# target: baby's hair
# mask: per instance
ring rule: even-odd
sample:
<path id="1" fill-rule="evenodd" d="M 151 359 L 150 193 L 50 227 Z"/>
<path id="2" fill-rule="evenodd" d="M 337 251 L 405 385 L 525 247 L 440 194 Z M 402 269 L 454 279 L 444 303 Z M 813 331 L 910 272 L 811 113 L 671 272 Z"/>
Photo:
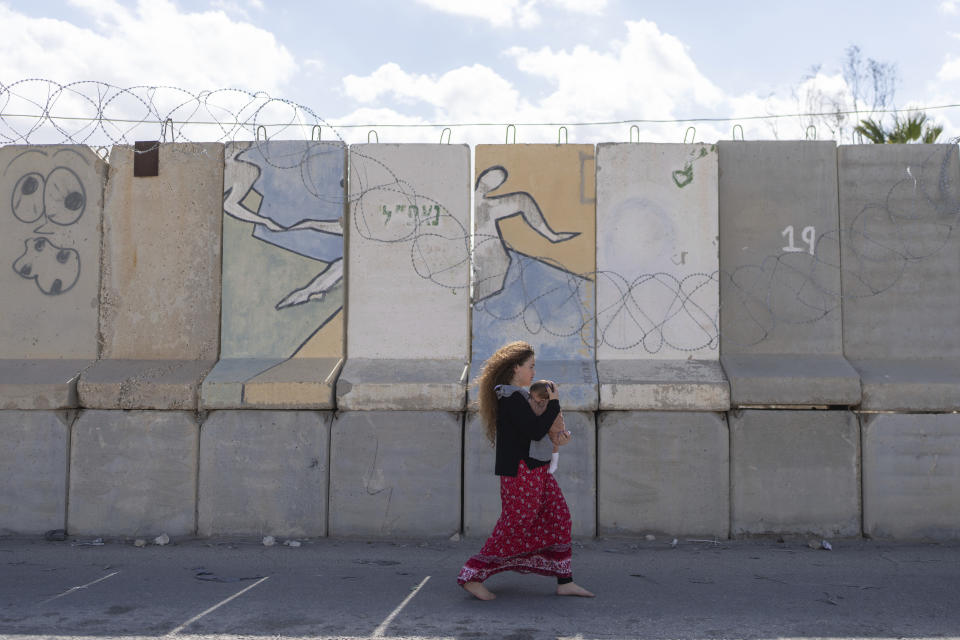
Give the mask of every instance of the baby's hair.
<path id="1" fill-rule="evenodd" d="M 545 380 L 539 380 L 530 385 L 529 390 L 531 394 L 538 394 L 549 395 L 550 385 L 549 381 Z"/>

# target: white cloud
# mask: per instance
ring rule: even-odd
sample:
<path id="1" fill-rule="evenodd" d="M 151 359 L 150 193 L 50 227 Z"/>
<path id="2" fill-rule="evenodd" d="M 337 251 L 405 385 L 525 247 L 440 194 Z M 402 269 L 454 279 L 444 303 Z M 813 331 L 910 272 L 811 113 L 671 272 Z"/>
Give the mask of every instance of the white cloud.
<path id="1" fill-rule="evenodd" d="M 590 14 L 599 14 L 606 8 L 607 0 L 487 0 L 483 2 L 466 2 L 462 0 L 417 0 L 422 4 L 439 11 L 455 15 L 486 20 L 493 26 L 499 28 L 513 27 L 532 28 L 540 24 L 541 17 L 537 6 L 550 6 L 572 12 Z"/>
<path id="2" fill-rule="evenodd" d="M 268 32 L 255 26 L 232 20 L 220 10 L 194 13 L 181 12 L 171 0 L 139 0 L 135 8 L 128 8 L 113 0 L 70 0 L 71 4 L 93 17 L 96 27 L 86 30 L 63 20 L 27 17 L 0 3 L 0 24 L 4 24 L 4 36 L 0 41 L 0 80 L 6 83 L 31 76 L 67 82 L 79 79 L 93 79 L 121 86 L 150 85 L 170 85 L 196 91 L 227 86 L 253 86 L 276 94 L 298 69 L 294 57 Z"/>
<path id="3" fill-rule="evenodd" d="M 960 80 L 960 57 L 949 56 L 937 73 L 937 79 L 942 82 L 948 82 Z"/>
<path id="4" fill-rule="evenodd" d="M 943 0 L 939 6 L 940 11 L 947 14 L 951 15 L 955 15 L 960 11 L 960 7 L 957 6 L 960 5 L 960 0 Z"/>

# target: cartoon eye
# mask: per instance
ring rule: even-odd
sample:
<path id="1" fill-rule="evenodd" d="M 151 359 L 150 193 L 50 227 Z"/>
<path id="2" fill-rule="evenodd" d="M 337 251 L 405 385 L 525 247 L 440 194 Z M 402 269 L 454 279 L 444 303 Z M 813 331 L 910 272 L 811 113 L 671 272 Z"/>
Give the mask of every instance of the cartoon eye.
<path id="1" fill-rule="evenodd" d="M 15 217 L 25 223 L 33 223 L 43 215 L 43 188 L 44 178 L 40 174 L 33 172 L 24 175 L 16 182 L 11 198 L 11 208 Z"/>
<path id="2" fill-rule="evenodd" d="M 70 255 L 70 251 L 66 249 L 60 249 L 57 253 L 56 257 L 57 261 L 61 264 L 65 264 L 69 259 Z"/>
<path id="3" fill-rule="evenodd" d="M 78 176 L 70 169 L 63 167 L 58 167 L 48 175 L 44 189 L 44 201 L 47 218 L 52 222 L 62 226 L 70 225 L 77 221 L 84 212 L 86 201 L 84 188 Z"/>
<path id="4" fill-rule="evenodd" d="M 42 251 L 45 247 L 47 241 L 43 238 L 36 238 L 34 241 L 34 250 L 38 252 Z"/>

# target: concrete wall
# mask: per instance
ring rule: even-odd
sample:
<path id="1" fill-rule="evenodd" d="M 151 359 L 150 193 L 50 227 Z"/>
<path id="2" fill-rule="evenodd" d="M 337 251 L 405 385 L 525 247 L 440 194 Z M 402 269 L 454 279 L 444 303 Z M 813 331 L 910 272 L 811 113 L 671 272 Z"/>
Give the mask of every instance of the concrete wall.
<path id="1" fill-rule="evenodd" d="M 75 535 L 120 535 L 438 536 L 487 534 L 499 510 L 490 449 L 482 441 L 475 413 L 464 415 L 466 383 L 489 353 L 509 339 L 526 338 L 538 349 L 538 376 L 557 379 L 573 443 L 562 451 L 559 475 L 579 535 L 656 533 L 709 536 L 799 533 L 955 540 L 957 479 L 953 462 L 960 361 L 954 317 L 960 317 L 956 233 L 960 162 L 955 146 L 853 147 L 836 151 L 831 143 L 721 143 L 715 152 L 703 145 L 600 145 L 596 172 L 591 145 L 501 145 L 478 148 L 472 180 L 467 147 L 273 142 L 228 145 L 225 185 L 223 147 L 213 144 L 161 145 L 157 177 L 133 177 L 133 150 L 116 147 L 109 167 L 82 147 L 0 147 L 1 182 L 10 193 L 0 246 L 12 268 L 0 276 L 0 477 L 0 531 L 27 535 L 65 526 Z M 37 239 L 63 250 L 58 265 L 81 265 L 71 287 L 20 255 Z M 468 298 L 472 257 L 476 267 L 473 313 Z M 725 415 L 727 374 L 736 411 Z M 716 254 L 719 231 L 719 276 L 706 278 Z M 471 238 L 470 188 L 478 199 Z M 719 308 L 719 334 L 709 328 Z"/>
<path id="2" fill-rule="evenodd" d="M 731 398 L 733 405 L 857 405 L 860 400 L 859 377 L 842 356 L 842 343 L 836 149 L 834 142 L 725 142 L 719 142 L 719 210 L 721 282 L 721 359 L 731 385 Z"/>
<path id="3" fill-rule="evenodd" d="M 718 170 L 716 145 L 638 144 L 600 144 L 597 163 L 597 353 L 601 409 L 726 410 L 729 406 L 729 388 L 719 362 L 719 261 L 717 185 Z"/>
<path id="4" fill-rule="evenodd" d="M 88 146 L 25 146 L 13 145 L 0 148 L 0 262 L 6 266 L 0 271 L 0 296 L 3 311 L 0 326 L 0 409 L 53 409 L 77 406 L 76 382 L 79 372 L 97 357 L 97 322 L 101 226 L 106 165 Z"/>
<path id="5" fill-rule="evenodd" d="M 889 148 L 863 145 L 840 148 L 839 157 L 840 208 L 843 270 L 844 353 L 859 371 L 863 382 L 863 408 L 873 410 L 926 411 L 960 411 L 960 335 L 956 321 L 960 316 L 960 207 L 960 162 L 956 145 L 893 145 Z"/>
<path id="6" fill-rule="evenodd" d="M 334 408 L 334 383 L 344 352 L 343 219 L 345 212 L 346 149 L 342 143 L 279 141 L 230 143 L 226 147 L 223 212 L 223 268 L 220 360 L 203 382 L 201 404 L 206 408 Z"/>
<path id="7" fill-rule="evenodd" d="M 337 388 L 337 405 L 343 409 L 462 410 L 464 405 L 464 371 L 469 355 L 469 148 L 463 145 L 353 145 L 350 150 L 350 203 L 348 241 L 348 305 L 347 360 Z M 430 394 L 411 393 L 411 387 L 433 386 Z"/>
<path id="8" fill-rule="evenodd" d="M 111 152 L 109 181 L 106 188 L 103 243 L 104 251 L 100 301 L 100 332 L 102 343 L 101 360 L 83 374 L 78 386 L 82 406 L 109 409 L 197 409 L 199 384 L 218 356 L 219 334 L 221 223 L 223 172 L 223 144 L 168 143 L 160 145 L 158 177 L 134 177 L 134 149 L 117 145 Z"/>
<path id="9" fill-rule="evenodd" d="M 481 145 L 476 148 L 474 194 L 474 273 L 471 380 L 476 378 L 484 361 L 502 345 L 513 340 L 527 340 L 537 349 L 537 376 L 558 382 L 564 410 L 596 410 L 597 400 L 595 361 L 596 179 L 594 146 L 590 145 L 539 145 Z"/>

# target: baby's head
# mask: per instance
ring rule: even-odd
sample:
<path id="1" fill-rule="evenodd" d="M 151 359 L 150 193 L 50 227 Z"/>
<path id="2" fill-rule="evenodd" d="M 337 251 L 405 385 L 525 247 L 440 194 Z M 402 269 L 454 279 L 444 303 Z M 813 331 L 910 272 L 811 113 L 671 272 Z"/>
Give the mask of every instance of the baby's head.
<path id="1" fill-rule="evenodd" d="M 549 394 L 551 387 L 551 383 L 546 380 L 539 380 L 530 385 L 529 391 L 532 398 L 536 400 L 543 401 L 549 400 Z"/>

